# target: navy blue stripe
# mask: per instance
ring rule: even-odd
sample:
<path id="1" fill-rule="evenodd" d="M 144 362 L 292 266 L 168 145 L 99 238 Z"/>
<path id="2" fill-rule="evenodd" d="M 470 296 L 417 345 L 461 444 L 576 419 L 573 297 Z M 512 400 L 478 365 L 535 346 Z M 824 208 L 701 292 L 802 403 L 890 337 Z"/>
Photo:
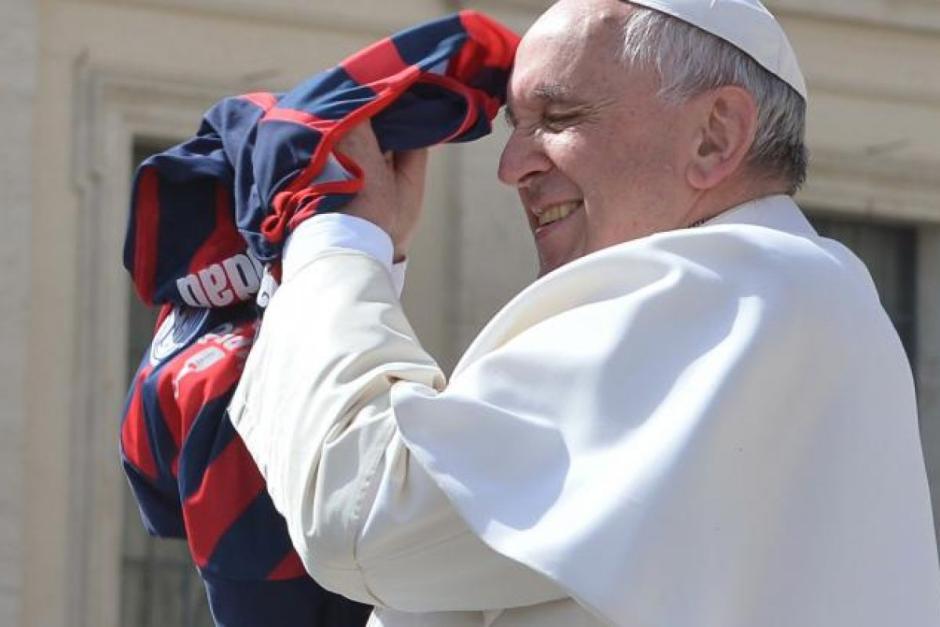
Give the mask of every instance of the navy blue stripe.
<path id="1" fill-rule="evenodd" d="M 413 86 L 388 108 L 375 117 L 373 124 L 379 138 L 380 146 L 383 150 L 409 150 L 432 145 L 453 134 L 458 130 L 466 115 L 468 103 L 463 96 L 439 85 L 427 83 L 418 83 Z M 422 119 L 422 125 L 415 124 L 415 119 Z"/>
<path id="2" fill-rule="evenodd" d="M 137 501 L 141 519 L 147 532 L 154 536 L 169 538 L 185 538 L 186 534 L 180 501 L 175 489 L 164 489 L 154 485 L 124 457 L 123 466 L 127 479 Z"/>
<path id="3" fill-rule="evenodd" d="M 268 208 L 276 194 L 300 172 L 308 166 L 314 152 L 322 139 L 322 134 L 309 128 L 301 128 L 296 124 L 284 121 L 267 121 L 262 126 L 263 132 L 259 133 L 255 149 L 257 153 L 266 155 L 264 159 L 254 163 L 253 170 L 255 188 L 261 192 L 250 200 L 251 204 L 258 204 L 251 207 L 258 215 L 252 216 L 239 216 L 239 228 L 255 226 L 259 228 L 262 221 L 269 213 Z"/>
<path id="4" fill-rule="evenodd" d="M 394 35 L 392 40 L 402 59 L 409 65 L 418 65 L 425 69 L 435 66 L 458 50 L 467 38 L 467 34 L 460 19 L 459 15 L 455 15 L 417 26 Z"/>
<path id="5" fill-rule="evenodd" d="M 123 252 L 123 263 L 133 279 L 135 275 L 135 257 L 137 234 L 137 200 L 139 196 L 140 177 L 139 170 L 134 180 L 127 226 L 126 228 Z"/>
<path id="6" fill-rule="evenodd" d="M 157 484 L 164 489 L 170 489 L 175 488 L 176 482 L 172 472 L 172 461 L 176 457 L 178 450 L 160 407 L 158 385 L 160 373 L 167 364 L 163 364 L 149 375 L 143 385 L 141 392 L 141 399 L 145 416 L 147 432 L 155 464 L 158 470 Z"/>
<path id="7" fill-rule="evenodd" d="M 493 97 L 498 98 L 502 103 L 506 100 L 510 71 L 502 68 L 485 67 L 469 82 L 469 86 L 483 91 Z"/>
<path id="8" fill-rule="evenodd" d="M 177 181 L 171 185 L 167 183 L 161 171 L 158 195 L 160 215 L 157 240 L 158 254 L 154 284 L 156 289 L 154 300 L 160 303 L 171 299 L 178 294 L 175 282 L 177 278 L 189 274 L 189 263 L 193 256 L 208 239 L 216 227 L 216 209 L 217 181 L 209 177 L 195 178 L 186 182 Z M 189 162 L 195 165 L 196 159 L 185 158 L 180 162 L 174 162 L 174 168 Z"/>
<path id="9" fill-rule="evenodd" d="M 326 591 L 308 577 L 282 581 L 240 581 L 222 578 L 203 573 L 211 611 L 217 627 L 363 627 L 369 618 L 371 608 Z"/>
<path id="10" fill-rule="evenodd" d="M 221 536 L 203 571 L 234 578 L 264 580 L 291 552 L 292 548 L 285 521 L 276 510 L 267 492 L 263 490 L 250 505 Z"/>
<path id="11" fill-rule="evenodd" d="M 207 468 L 237 435 L 228 417 L 226 409 L 234 390 L 234 385 L 219 397 L 205 402 L 183 444 L 178 471 L 180 496 L 184 500 L 190 498 L 201 486 Z"/>

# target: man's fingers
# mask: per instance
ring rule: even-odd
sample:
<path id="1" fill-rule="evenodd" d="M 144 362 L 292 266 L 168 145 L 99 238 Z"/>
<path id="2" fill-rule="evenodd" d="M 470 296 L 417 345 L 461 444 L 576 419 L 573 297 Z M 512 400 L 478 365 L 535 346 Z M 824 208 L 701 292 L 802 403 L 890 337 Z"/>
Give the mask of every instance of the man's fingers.
<path id="1" fill-rule="evenodd" d="M 428 154 L 427 149 L 382 153 L 370 123 L 363 123 L 351 129 L 336 145 L 336 150 L 355 161 L 363 171 L 365 180 L 362 188 L 344 209 L 345 213 L 369 220 L 384 230 L 392 239 L 395 249 L 395 259 L 401 259 L 405 257 L 419 219 L 423 200 Z"/>
<path id="2" fill-rule="evenodd" d="M 339 151 L 353 159 L 368 173 L 381 165 L 393 168 L 397 177 L 404 178 L 409 181 L 423 181 L 425 174 L 428 157 L 428 149 L 422 149 L 393 153 L 389 151 L 382 153 L 370 122 L 366 121 L 354 127 L 336 143 L 336 147 Z"/>
<path id="3" fill-rule="evenodd" d="M 370 120 L 366 120 L 351 129 L 337 142 L 336 147 L 339 151 L 351 158 L 367 170 L 371 164 L 385 163 L 385 159 L 381 152 Z"/>

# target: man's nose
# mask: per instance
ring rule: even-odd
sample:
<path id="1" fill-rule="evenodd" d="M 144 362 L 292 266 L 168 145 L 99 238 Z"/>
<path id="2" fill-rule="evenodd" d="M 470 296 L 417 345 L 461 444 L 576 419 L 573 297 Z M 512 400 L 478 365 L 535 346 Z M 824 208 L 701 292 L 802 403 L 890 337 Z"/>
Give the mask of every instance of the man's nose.
<path id="1" fill-rule="evenodd" d="M 547 171 L 551 166 L 551 162 L 535 137 L 523 133 L 516 129 L 511 134 L 501 154 L 498 169 L 498 178 L 505 184 L 517 187 L 525 186 L 526 182 L 534 175 Z"/>

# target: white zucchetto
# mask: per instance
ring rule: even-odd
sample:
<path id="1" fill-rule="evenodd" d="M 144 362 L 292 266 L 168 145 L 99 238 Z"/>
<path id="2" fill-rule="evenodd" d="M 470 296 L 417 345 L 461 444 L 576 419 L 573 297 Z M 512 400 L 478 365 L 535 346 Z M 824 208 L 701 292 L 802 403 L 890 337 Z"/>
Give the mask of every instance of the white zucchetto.
<path id="1" fill-rule="evenodd" d="M 730 43 L 747 54 L 763 67 L 790 85 L 806 100 L 807 88 L 794 51 L 780 24 L 759 0 L 629 0 L 630 3 L 663 12 L 712 34 Z"/>

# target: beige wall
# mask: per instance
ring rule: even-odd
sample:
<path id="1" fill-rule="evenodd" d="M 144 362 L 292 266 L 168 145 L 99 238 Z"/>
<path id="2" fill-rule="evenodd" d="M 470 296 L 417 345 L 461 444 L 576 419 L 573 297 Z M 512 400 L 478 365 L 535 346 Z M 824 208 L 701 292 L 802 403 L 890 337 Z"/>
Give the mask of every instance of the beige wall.
<path id="1" fill-rule="evenodd" d="M 23 550 L 23 503 L 26 467 L 23 452 L 27 419 L 26 364 L 28 356 L 27 332 L 30 291 L 30 235 L 32 220 L 33 192 L 31 183 L 33 107 L 36 89 L 38 56 L 38 22 L 36 9 L 29 0 L 10 0 L 0 11 L 0 134 L 4 144 L 0 157 L 0 213 L 4 222 L 0 234 L 0 288 L 3 294 L 0 304 L 0 616 L 1 625 L 18 625 L 21 605 Z"/>
<path id="2" fill-rule="evenodd" d="M 283 89 L 379 36 L 419 20 L 453 10 L 460 2 L 440 0 L 318 2 L 314 0 L 5 0 L 0 9 L 0 134 L 11 147 L 0 156 L 1 202 L 6 220 L 0 243 L 4 262 L 0 368 L 0 474 L 0 624 L 42 627 L 116 625 L 122 482 L 116 456 L 116 427 L 123 398 L 126 280 L 119 265 L 132 143 L 134 136 L 183 137 L 194 131 L 200 112 L 222 95 L 258 89 Z M 815 157 L 811 181 L 801 199 L 809 206 L 830 211 L 926 224 L 922 287 L 922 338 L 940 338 L 930 319 L 940 319 L 940 273 L 932 262 L 940 256 L 940 181 L 940 6 L 920 0 L 782 0 L 768 4 L 780 14 L 805 67 L 811 92 L 810 141 Z M 474 145 L 436 150 L 428 216 L 409 273 L 405 301 L 421 337 L 448 367 L 488 317 L 534 275 L 532 247 L 512 193 L 495 184 L 495 159 L 506 131 L 500 124 L 495 136 Z M 922 348 L 927 444 L 940 453 L 940 342 Z M 547 2 L 532 0 L 471 2 L 522 29 Z"/>

